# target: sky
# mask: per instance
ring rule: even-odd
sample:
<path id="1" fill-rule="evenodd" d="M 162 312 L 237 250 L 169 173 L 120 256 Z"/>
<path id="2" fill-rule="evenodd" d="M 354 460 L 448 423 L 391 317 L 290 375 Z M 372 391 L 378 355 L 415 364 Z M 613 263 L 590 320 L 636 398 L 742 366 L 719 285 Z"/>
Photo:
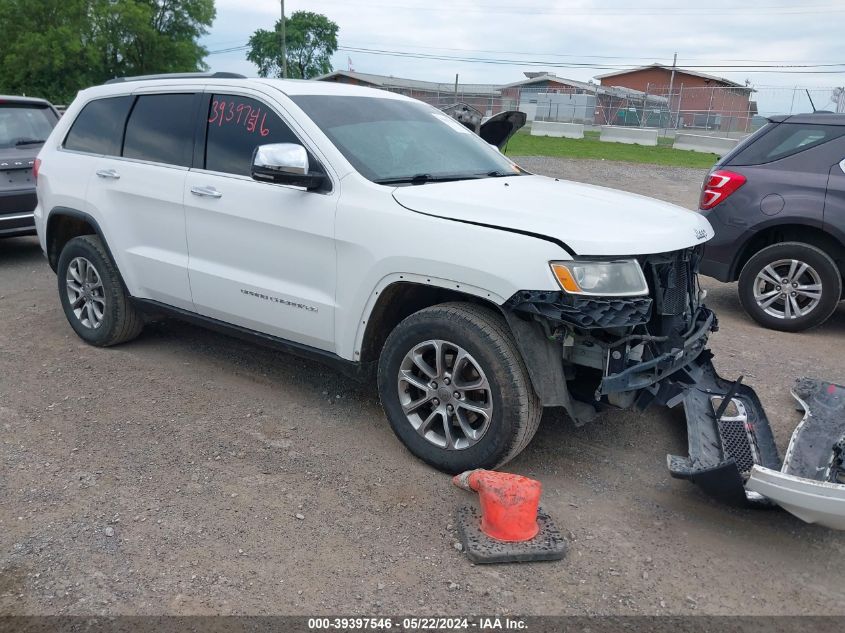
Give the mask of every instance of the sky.
<path id="1" fill-rule="evenodd" d="M 285 0 L 286 15 L 301 9 L 321 13 L 339 25 L 339 49 L 333 58 L 333 68 L 346 70 L 350 60 L 355 71 L 451 83 L 458 73 L 461 83 L 508 83 L 522 79 L 524 71 L 548 71 L 567 78 L 587 81 L 599 74 L 656 62 L 671 65 L 674 53 L 678 54 L 678 66 L 725 77 L 742 84 L 748 79 L 756 89 L 761 114 L 811 109 L 805 93 L 794 87 L 810 88 L 816 108 L 830 107 L 830 88 L 845 85 L 845 0 L 697 0 L 437 0 Z M 210 52 L 244 45 L 257 28 L 272 29 L 280 14 L 280 0 L 216 0 L 217 18 L 203 42 Z M 257 68 L 246 60 L 246 50 L 210 54 L 206 59 L 212 70 L 240 72 L 254 77 Z M 363 52 L 360 48 L 391 53 Z"/>

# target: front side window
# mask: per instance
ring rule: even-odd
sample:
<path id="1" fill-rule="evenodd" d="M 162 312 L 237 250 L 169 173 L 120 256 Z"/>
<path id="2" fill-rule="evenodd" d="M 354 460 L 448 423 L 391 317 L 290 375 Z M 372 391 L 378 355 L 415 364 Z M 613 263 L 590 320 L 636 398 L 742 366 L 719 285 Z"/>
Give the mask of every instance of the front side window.
<path id="1" fill-rule="evenodd" d="M 41 143 L 46 140 L 56 123 L 57 119 L 52 109 L 46 106 L 9 103 L 11 104 L 0 104 L 0 148 L 8 148 Z"/>
<path id="2" fill-rule="evenodd" d="M 98 99 L 85 105 L 70 128 L 64 143 L 66 149 L 83 152 L 113 156 L 119 156 L 120 152 L 126 118 L 133 100 L 132 96 L 123 96 Z"/>
<path id="3" fill-rule="evenodd" d="M 193 152 L 195 111 L 195 94 L 156 94 L 139 96 L 127 122 L 123 151 L 123 157 L 188 167 L 191 165 Z"/>
<path id="4" fill-rule="evenodd" d="M 301 143 L 284 121 L 264 104 L 254 99 L 235 95 L 215 94 L 211 100 L 207 117 L 207 126 L 205 168 L 212 171 L 249 176 L 251 172 L 252 158 L 255 148 L 260 145 L 279 143 Z"/>
<path id="5" fill-rule="evenodd" d="M 365 177 L 375 182 L 393 182 L 480 178 L 489 176 L 520 175 L 517 167 L 474 133 L 447 115 L 421 102 L 375 97 L 315 95 L 296 95 L 290 97 L 320 128 L 352 165 Z"/>

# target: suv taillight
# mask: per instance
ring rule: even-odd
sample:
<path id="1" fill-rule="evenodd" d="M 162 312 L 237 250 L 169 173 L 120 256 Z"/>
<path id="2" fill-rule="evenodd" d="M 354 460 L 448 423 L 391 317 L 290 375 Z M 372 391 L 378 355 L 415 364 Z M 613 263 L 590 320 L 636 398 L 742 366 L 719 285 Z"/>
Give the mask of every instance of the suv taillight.
<path id="1" fill-rule="evenodd" d="M 38 175 L 41 163 L 41 162 L 40 158 L 36 158 L 32 169 L 33 176 L 35 181 L 37 182 Z"/>
<path id="2" fill-rule="evenodd" d="M 700 210 L 708 210 L 718 205 L 738 189 L 746 182 L 746 178 L 741 174 L 725 170 L 717 170 L 709 174 L 703 186 L 699 206 Z"/>

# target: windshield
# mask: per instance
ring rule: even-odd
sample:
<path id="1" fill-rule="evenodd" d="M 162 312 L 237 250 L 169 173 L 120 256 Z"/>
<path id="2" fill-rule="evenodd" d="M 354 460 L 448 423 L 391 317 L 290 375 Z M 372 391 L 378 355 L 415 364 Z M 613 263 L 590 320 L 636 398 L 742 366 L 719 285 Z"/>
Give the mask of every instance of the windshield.
<path id="1" fill-rule="evenodd" d="M 321 129 L 352 165 L 365 177 L 372 181 L 386 184 L 408 182 L 415 184 L 440 180 L 519 175 L 520 169 L 471 131 L 447 115 L 423 103 L 380 97 L 300 95 L 290 97 Z"/>
<path id="2" fill-rule="evenodd" d="M 51 109 L 45 106 L 6 104 L 0 104 L 0 148 L 7 148 L 45 142 L 58 120 Z"/>

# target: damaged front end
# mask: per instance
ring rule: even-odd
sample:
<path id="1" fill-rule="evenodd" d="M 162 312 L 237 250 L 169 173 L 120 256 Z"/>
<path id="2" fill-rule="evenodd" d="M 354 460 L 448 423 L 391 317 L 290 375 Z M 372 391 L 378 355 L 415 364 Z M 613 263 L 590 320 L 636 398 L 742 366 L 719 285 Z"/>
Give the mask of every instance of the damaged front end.
<path id="1" fill-rule="evenodd" d="M 655 403 L 672 407 L 680 403 L 685 392 L 696 383 L 697 361 L 706 350 L 709 334 L 718 328 L 715 314 L 702 304 L 704 293 L 698 285 L 697 271 L 702 249 L 697 247 L 664 254 L 637 257 L 648 285 L 649 295 L 626 297 L 579 296 L 565 292 L 519 291 L 505 305 L 505 313 L 518 341 L 529 355 L 535 355 L 540 347 L 552 345 L 557 358 L 546 363 L 542 371 L 531 372 L 535 382 L 548 383 L 549 364 L 560 367 L 572 405 L 561 403 L 559 394 L 550 394 L 557 400 L 552 403 L 540 392 L 546 405 L 566 406 L 577 425 L 585 422 L 604 406 L 645 409 Z M 541 384 L 540 391 L 549 391 L 547 384 Z"/>
<path id="2" fill-rule="evenodd" d="M 766 414 L 755 392 L 739 380 L 729 382 L 716 374 L 707 344 L 709 334 L 719 328 L 715 314 L 703 304 L 705 293 L 699 288 L 697 275 L 701 246 L 668 253 L 637 257 L 650 291 L 648 296 L 612 297 L 574 295 L 564 291 L 519 291 L 503 305 L 505 316 L 526 358 L 532 381 L 545 406 L 563 406 L 577 426 L 586 423 L 603 408 L 634 408 L 643 410 L 652 405 L 684 406 L 688 439 L 688 456 L 668 455 L 667 464 L 672 476 L 692 481 L 713 497 L 733 505 L 769 506 L 774 502 L 805 520 L 845 530 L 845 388 L 816 381 L 800 380 L 793 393 L 806 410 L 805 419 L 796 430 L 782 465 Z"/>

